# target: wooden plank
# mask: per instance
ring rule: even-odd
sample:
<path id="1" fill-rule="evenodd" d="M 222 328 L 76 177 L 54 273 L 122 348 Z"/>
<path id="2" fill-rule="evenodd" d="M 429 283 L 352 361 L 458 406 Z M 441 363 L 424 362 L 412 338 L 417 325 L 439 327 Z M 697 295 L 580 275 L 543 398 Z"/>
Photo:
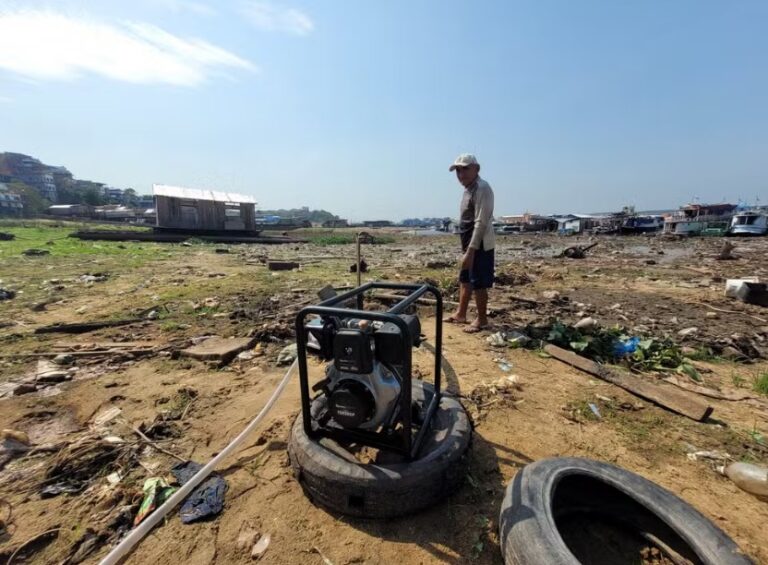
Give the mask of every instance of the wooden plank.
<path id="1" fill-rule="evenodd" d="M 553 357 L 572 366 L 622 388 L 635 395 L 645 399 L 667 409 L 697 421 L 703 421 L 711 415 L 713 407 L 679 390 L 650 383 L 632 375 L 624 375 L 613 371 L 608 368 L 565 349 L 550 344 L 545 346 L 544 350 Z"/>
<path id="2" fill-rule="evenodd" d="M 122 326 L 147 321 L 140 318 L 131 319 L 107 321 L 79 323 L 67 324 L 55 324 L 34 329 L 35 334 L 60 332 L 61 333 L 84 333 L 105 328 Z"/>

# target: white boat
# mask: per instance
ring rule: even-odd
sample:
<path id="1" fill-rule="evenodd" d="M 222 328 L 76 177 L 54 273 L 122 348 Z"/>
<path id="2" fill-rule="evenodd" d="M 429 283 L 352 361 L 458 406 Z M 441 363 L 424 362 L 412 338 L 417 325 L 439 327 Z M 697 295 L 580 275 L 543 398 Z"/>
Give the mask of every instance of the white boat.
<path id="1" fill-rule="evenodd" d="M 736 206 L 731 204 L 716 204 L 712 205 L 700 204 L 692 204 L 681 207 L 679 211 L 665 217 L 663 230 L 664 234 L 687 235 L 698 235 L 707 230 L 714 231 L 720 231 L 724 234 L 729 226 Z"/>
<path id="2" fill-rule="evenodd" d="M 729 234 L 734 236 L 745 235 L 764 235 L 768 234 L 768 209 L 753 209 L 739 212 L 734 215 L 730 225 Z"/>

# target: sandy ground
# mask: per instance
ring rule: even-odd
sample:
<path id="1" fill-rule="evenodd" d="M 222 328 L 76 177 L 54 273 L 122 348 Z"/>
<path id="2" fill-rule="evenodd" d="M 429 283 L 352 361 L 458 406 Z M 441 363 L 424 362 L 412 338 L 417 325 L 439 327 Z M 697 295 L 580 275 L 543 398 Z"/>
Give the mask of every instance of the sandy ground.
<path id="1" fill-rule="evenodd" d="M 458 376 L 449 380 L 448 391 L 461 397 L 475 423 L 468 478 L 463 488 L 437 506 L 411 517 L 386 521 L 355 520 L 331 514 L 310 504 L 291 474 L 286 451 L 288 432 L 300 405 L 296 378 L 258 432 L 218 470 L 229 484 L 224 511 L 212 521 L 183 526 L 175 512 L 138 547 L 127 563 L 233 563 L 250 561 L 249 553 L 237 547 L 238 534 L 249 528 L 272 537 L 264 563 L 502 563 L 498 537 L 498 514 L 504 488 L 522 465 L 555 455 L 587 457 L 614 463 L 650 479 L 682 497 L 729 534 L 757 562 L 768 562 L 768 506 L 714 471 L 715 462 L 689 459 L 690 450 L 721 450 L 736 459 L 768 464 L 768 405 L 764 396 L 738 401 L 707 399 L 714 408 L 713 418 L 703 424 L 681 417 L 531 350 L 494 348 L 485 341 L 490 332 L 468 336 L 457 326 L 445 325 L 444 354 Z M 274 360 L 291 337 L 278 327 L 294 304 L 308 301 L 323 284 L 352 284 L 355 277 L 347 272 L 353 246 L 300 245 L 270 248 L 231 246 L 230 253 L 216 253 L 212 246 L 178 248 L 173 255 L 130 268 L 110 264 L 110 279 L 87 287 L 64 283 L 63 300 L 38 313 L 28 308 L 33 298 L 0 305 L 16 323 L 0 329 L 4 352 L 49 351 L 52 347 L 122 342 L 181 345 L 198 335 L 259 335 L 263 355 L 217 368 L 201 362 L 158 354 L 138 359 L 120 354 L 81 360 L 73 380 L 26 395 L 0 398 L 0 427 L 26 432 L 33 444 L 64 445 L 89 432 L 98 416 L 114 406 L 122 412 L 102 429 L 133 444 L 138 440 L 130 427 L 151 423 L 157 414 L 177 405 L 180 391 L 193 389 L 197 396 L 181 418 L 172 421 L 170 435 L 157 443 L 170 453 L 204 463 L 226 445 L 261 408 L 284 373 Z M 500 272 L 516 275 L 491 293 L 494 330 L 527 327 L 557 317 L 570 323 L 590 314 L 606 325 L 618 323 L 656 335 L 669 335 L 693 348 L 712 346 L 739 333 L 757 347 L 748 363 L 716 357 L 697 363 L 709 388 L 752 392 L 752 381 L 768 369 L 765 359 L 768 311 L 722 297 L 723 279 L 736 275 L 766 275 L 768 239 L 738 241 L 738 261 L 714 261 L 720 240 L 663 241 L 658 238 L 605 238 L 585 260 L 554 259 L 555 252 L 580 240 L 518 236 L 500 239 L 497 259 Z M 104 518 L 117 507 L 135 502 L 145 477 L 167 475 L 174 458 L 136 442 L 136 461 L 124 468 L 125 476 L 114 488 L 98 472 L 84 492 L 40 498 L 40 477 L 62 450 L 12 460 L 0 474 L 0 497 L 12 505 L 12 516 L 0 505 L 7 531 L 0 539 L 0 558 L 6 558 L 27 539 L 52 529 L 57 536 L 28 553 L 28 562 L 59 563 L 71 555 L 90 529 L 108 536 Z M 373 271 L 364 277 L 407 281 L 427 278 L 441 285 L 450 299 L 454 270 L 425 267 L 428 261 L 456 261 L 453 239 L 415 237 L 366 250 Z M 27 335 L 32 328 L 55 322 L 114 317 L 161 303 L 168 308 L 159 320 L 78 335 Z M 303 270 L 272 275 L 257 260 L 265 254 L 275 258 L 300 257 Z M 478 401 L 480 387 L 508 374 L 518 375 L 519 388 Z M 0 374 L 7 383 L 35 370 L 34 359 L 5 360 Z M 425 349 L 415 351 L 416 368 L 428 376 L 433 358 Z M 20 270 L 15 284 L 41 284 L 39 271 Z M 84 562 L 98 562 L 115 539 L 99 542 Z M 584 407 L 591 402 L 601 407 L 602 419 L 591 418 Z M 431 332 L 435 321 L 425 307 L 422 324 Z M 515 295 L 539 302 L 532 308 L 514 299 Z M 557 289 L 560 298 L 544 299 L 541 292 Z M 697 326 L 692 336 L 682 338 L 678 330 Z M 508 361 L 512 373 L 501 371 L 499 360 Z M 79 273 L 75 259 L 68 267 Z"/>

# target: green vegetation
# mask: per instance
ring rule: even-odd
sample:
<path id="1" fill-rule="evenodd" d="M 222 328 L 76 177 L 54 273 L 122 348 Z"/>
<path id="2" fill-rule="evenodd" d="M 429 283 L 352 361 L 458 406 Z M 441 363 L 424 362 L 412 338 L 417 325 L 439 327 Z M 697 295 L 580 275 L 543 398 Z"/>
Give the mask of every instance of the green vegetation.
<path id="1" fill-rule="evenodd" d="M 353 244 L 357 242 L 356 233 L 349 231 L 342 232 L 314 231 L 307 230 L 301 233 L 301 237 L 306 239 L 313 243 L 320 245 L 332 245 Z M 387 244 L 396 242 L 395 237 L 389 236 L 384 236 L 374 235 L 374 244 Z"/>
<path id="2" fill-rule="evenodd" d="M 42 197 L 36 189 L 24 183 L 18 182 L 7 183 L 8 190 L 13 193 L 20 194 L 23 205 L 23 214 L 26 216 L 32 216 L 38 214 L 44 213 L 51 204 L 50 201 Z"/>
<path id="3" fill-rule="evenodd" d="M 590 333 L 584 333 L 559 321 L 554 321 L 545 340 L 564 348 L 573 350 L 586 357 L 601 363 L 618 362 L 635 372 L 652 371 L 666 372 L 675 371 L 684 374 L 697 381 L 701 380 L 700 375 L 683 355 L 680 347 L 669 338 L 642 338 L 630 336 L 624 328 L 618 326 L 611 328 L 598 328 Z"/>
<path id="4" fill-rule="evenodd" d="M 712 362 L 722 361 L 722 358 L 715 354 L 711 348 L 707 347 L 698 347 L 694 353 L 687 355 L 688 358 L 695 361 Z"/>
<path id="5" fill-rule="evenodd" d="M 753 388 L 755 391 L 767 396 L 768 396 L 768 372 L 764 372 L 755 377 L 753 384 Z"/>
<path id="6" fill-rule="evenodd" d="M 86 241 L 69 237 L 70 234 L 85 226 L 72 223 L 66 225 L 54 222 L 34 221 L 23 222 L 6 220 L 0 222 L 0 230 L 15 235 L 15 239 L 8 241 L 0 241 L 0 259 L 21 258 L 23 251 L 33 248 L 47 250 L 51 257 L 68 257 L 80 255 L 118 255 L 140 257 L 149 257 L 158 253 L 158 244 L 148 243 L 143 243 L 95 241 Z"/>

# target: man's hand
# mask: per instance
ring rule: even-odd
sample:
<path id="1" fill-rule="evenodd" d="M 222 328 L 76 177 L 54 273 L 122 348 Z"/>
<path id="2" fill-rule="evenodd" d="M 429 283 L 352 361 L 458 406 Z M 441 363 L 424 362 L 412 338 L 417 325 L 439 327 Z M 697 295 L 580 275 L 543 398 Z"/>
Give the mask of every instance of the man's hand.
<path id="1" fill-rule="evenodd" d="M 471 270 L 473 265 L 475 253 L 474 249 L 470 247 L 465 253 L 462 258 L 460 269 L 463 270 Z"/>

